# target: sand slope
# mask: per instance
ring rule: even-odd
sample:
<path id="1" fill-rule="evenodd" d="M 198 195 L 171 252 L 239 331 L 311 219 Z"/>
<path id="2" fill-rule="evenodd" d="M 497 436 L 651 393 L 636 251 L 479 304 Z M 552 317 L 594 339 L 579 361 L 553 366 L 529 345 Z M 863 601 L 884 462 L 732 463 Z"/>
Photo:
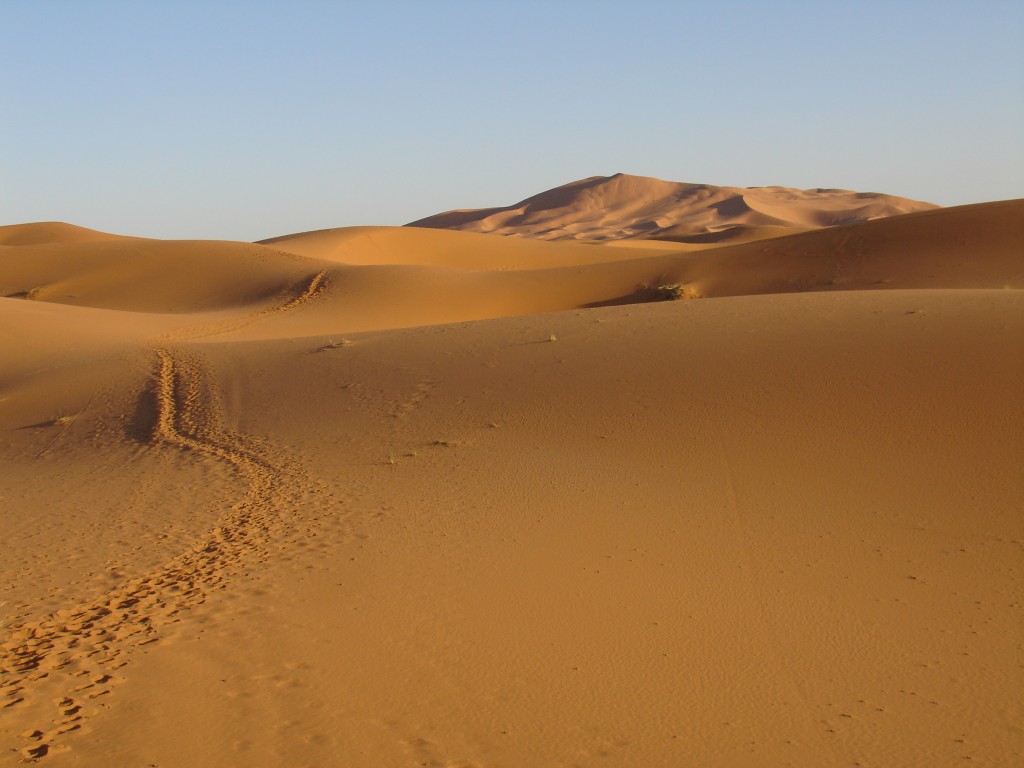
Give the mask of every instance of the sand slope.
<path id="1" fill-rule="evenodd" d="M 594 264 L 646 256 L 650 253 L 643 249 L 646 243 L 638 242 L 636 247 L 608 251 L 574 243 L 548 243 L 544 241 L 488 238 L 475 233 L 390 227 L 351 227 L 294 234 L 261 241 L 263 245 L 298 255 L 352 265 L 414 265 L 479 270 L 518 270 Z M 696 250 L 684 244 L 665 246 L 675 251 Z"/>
<path id="2" fill-rule="evenodd" d="M 0 765 L 379 766 L 639 766 L 1012 765 L 1022 760 L 1021 579 L 1024 434 L 1024 241 L 1022 200 L 924 212 L 755 241 L 610 247 L 404 228 L 357 228 L 290 235 L 260 244 L 80 239 L 26 224 L 0 252 L 0 537 Z M 693 300 L 663 301 L 667 284 Z"/>
<path id="3" fill-rule="evenodd" d="M 137 239 L 103 232 L 61 222 L 36 222 L 34 223 L 0 226 L 0 245 L 34 245 L 64 243 L 77 243 Z"/>
<path id="4" fill-rule="evenodd" d="M 214 241 L 167 241 L 136 239 L 110 241 L 89 239 L 81 242 L 37 243 L 26 245 L 0 246 L 0 296 L 138 312 L 190 312 L 222 309 L 275 298 L 298 282 L 307 281 L 326 265 L 254 244 Z"/>
<path id="5" fill-rule="evenodd" d="M 607 177 L 592 177 L 551 189 L 507 207 L 450 211 L 410 222 L 409 227 L 429 227 L 557 240 L 605 241 L 626 238 L 666 237 L 678 239 L 735 228 L 752 231 L 750 236 L 765 237 L 783 231 L 847 224 L 935 208 L 933 204 L 877 193 L 864 193 L 833 189 L 800 190 L 782 187 L 737 188 L 672 182 L 620 173 Z"/>

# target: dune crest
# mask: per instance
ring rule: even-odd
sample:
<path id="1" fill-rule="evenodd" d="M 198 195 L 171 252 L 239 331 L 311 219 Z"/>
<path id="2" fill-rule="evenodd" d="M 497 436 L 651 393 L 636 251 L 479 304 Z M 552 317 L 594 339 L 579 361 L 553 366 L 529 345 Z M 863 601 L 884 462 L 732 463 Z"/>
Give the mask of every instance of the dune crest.
<path id="1" fill-rule="evenodd" d="M 683 238 L 737 228 L 783 227 L 796 230 L 860 222 L 939 207 L 932 204 L 889 195 L 836 189 L 795 189 L 775 186 L 743 188 L 663 181 L 659 179 L 619 173 L 608 177 L 596 176 L 556 187 L 506 207 L 449 211 L 414 221 L 405 226 L 450 229 L 552 240 L 575 240 L 591 242 L 636 238 Z"/>
<path id="2" fill-rule="evenodd" d="M 36 222 L 31 223 L 0 226 L 0 246 L 18 246 L 78 243 L 100 241 L 129 240 L 140 239 L 127 236 L 111 234 L 62 222 Z"/>

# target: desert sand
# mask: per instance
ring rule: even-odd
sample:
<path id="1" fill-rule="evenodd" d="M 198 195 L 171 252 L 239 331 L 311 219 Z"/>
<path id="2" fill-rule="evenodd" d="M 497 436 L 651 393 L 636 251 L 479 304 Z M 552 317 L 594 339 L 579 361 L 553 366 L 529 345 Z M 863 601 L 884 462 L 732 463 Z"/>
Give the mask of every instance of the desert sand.
<path id="1" fill-rule="evenodd" d="M 663 183 L 661 198 L 635 192 L 654 181 L 621 176 L 578 183 L 532 219 L 529 208 L 433 217 L 431 225 L 320 230 L 251 243 L 130 239 L 54 222 L 0 226 L 0 766 L 426 766 L 441 768 L 548 766 L 1009 766 L 1024 753 L 1024 517 L 1024 200 L 950 208 L 841 191 L 743 190 Z M 618 198 L 570 209 L 610 185 Z"/>

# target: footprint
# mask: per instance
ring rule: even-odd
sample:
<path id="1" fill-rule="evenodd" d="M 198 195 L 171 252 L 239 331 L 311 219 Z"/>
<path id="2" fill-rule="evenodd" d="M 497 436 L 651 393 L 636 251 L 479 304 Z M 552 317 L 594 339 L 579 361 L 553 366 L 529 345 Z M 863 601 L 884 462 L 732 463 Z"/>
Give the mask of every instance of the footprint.
<path id="1" fill-rule="evenodd" d="M 49 753 L 50 749 L 49 745 L 45 743 L 41 743 L 36 745 L 32 745 L 22 748 L 20 752 L 23 757 L 27 759 L 34 760 L 44 757 Z"/>

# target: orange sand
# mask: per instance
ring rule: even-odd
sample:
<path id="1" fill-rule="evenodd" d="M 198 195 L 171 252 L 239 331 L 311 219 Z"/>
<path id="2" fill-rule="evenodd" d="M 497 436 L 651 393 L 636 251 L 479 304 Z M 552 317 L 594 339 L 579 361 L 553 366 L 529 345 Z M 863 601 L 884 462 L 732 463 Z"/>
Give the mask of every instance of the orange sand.
<path id="1" fill-rule="evenodd" d="M 629 241 L 610 246 L 415 228 L 356 228 L 292 235 L 256 244 L 125 239 L 55 223 L 0 227 L 0 683 L 0 765 L 95 766 L 671 766 L 1016 765 L 1024 752 L 1021 589 L 1024 485 L 1024 200 L 900 214 L 867 197 L 868 221 L 819 229 L 854 193 L 825 194 L 832 207 L 793 213 L 778 190 L 743 193 L 747 227 L 668 222 L 673 242 Z M 577 218 L 584 240 L 623 234 L 628 210 L 599 225 Z"/>

